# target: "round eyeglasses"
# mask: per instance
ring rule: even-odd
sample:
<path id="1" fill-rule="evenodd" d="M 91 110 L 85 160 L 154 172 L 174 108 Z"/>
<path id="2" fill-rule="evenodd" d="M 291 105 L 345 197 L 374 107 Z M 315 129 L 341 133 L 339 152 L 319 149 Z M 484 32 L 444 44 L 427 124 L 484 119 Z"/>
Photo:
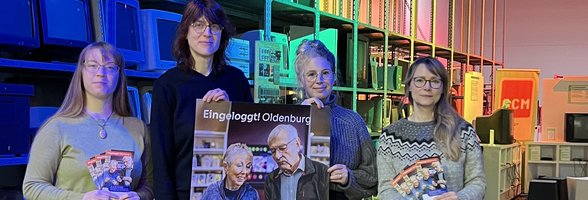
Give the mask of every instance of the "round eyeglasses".
<path id="1" fill-rule="evenodd" d="M 429 80 L 426 79 L 421 77 L 417 77 L 412 79 L 414 84 L 417 88 L 421 88 L 425 86 L 428 81 L 429 83 L 430 88 L 437 89 L 441 88 L 442 84 L 443 84 L 441 80 L 436 78 Z"/>
<path id="2" fill-rule="evenodd" d="M 119 69 L 119 68 L 117 65 L 113 64 L 100 65 L 100 64 L 92 62 L 88 62 L 84 64 L 84 65 L 86 69 L 87 70 L 92 73 L 95 73 L 100 69 L 98 68 L 103 67 L 107 73 L 111 74 L 113 73 L 117 73 Z"/>
<path id="3" fill-rule="evenodd" d="M 322 80 L 331 80 L 334 78 L 334 74 L 333 73 L 331 70 L 324 70 L 321 72 L 320 73 L 321 78 L 322 76 Z M 318 79 L 319 73 L 315 72 L 316 71 L 312 71 L 305 74 L 305 77 L 307 81 L 314 81 Z"/>
<path id="4" fill-rule="evenodd" d="M 291 140 L 284 144 L 283 144 L 276 146 L 278 147 L 272 148 L 269 149 L 271 154 L 273 155 L 279 151 L 282 153 L 286 151 L 287 150 L 287 146 L 297 138 L 295 137 L 291 139 Z"/>
<path id="5" fill-rule="evenodd" d="M 217 34 L 221 32 L 223 28 L 218 24 L 208 24 L 200 22 L 195 22 L 190 25 L 197 33 L 201 33 L 204 32 L 207 27 L 208 27 L 213 34 Z"/>

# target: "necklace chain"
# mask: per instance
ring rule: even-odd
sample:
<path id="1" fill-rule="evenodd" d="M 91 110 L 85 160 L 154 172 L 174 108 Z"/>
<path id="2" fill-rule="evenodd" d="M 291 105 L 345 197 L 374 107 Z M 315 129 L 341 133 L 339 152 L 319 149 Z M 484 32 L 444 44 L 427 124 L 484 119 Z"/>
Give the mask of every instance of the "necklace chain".
<path id="1" fill-rule="evenodd" d="M 106 131 L 105 128 L 106 125 L 111 116 L 112 116 L 113 112 L 111 112 L 109 116 L 105 119 L 97 119 L 88 112 L 86 112 L 98 125 L 100 128 L 99 132 L 98 134 L 99 138 L 104 139 L 108 136 Z"/>

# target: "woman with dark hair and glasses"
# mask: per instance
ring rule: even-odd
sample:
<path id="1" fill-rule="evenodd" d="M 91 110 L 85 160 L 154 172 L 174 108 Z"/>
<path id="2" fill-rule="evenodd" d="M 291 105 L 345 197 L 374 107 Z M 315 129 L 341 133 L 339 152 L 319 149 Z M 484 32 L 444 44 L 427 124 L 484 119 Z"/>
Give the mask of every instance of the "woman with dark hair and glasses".
<path id="1" fill-rule="evenodd" d="M 146 126 L 139 119 L 132 117 L 128 100 L 126 78 L 124 71 L 124 61 L 121 53 L 113 46 L 104 42 L 95 42 L 87 46 L 81 51 L 77 65 L 63 102 L 57 113 L 47 120 L 38 131 L 31 147 L 30 156 L 23 184 L 23 195 L 27 199 L 153 199 L 151 187 L 147 180 L 150 175 L 151 170 L 147 169 L 149 157 L 147 151 L 148 147 Z M 95 184 L 86 162 L 94 156 L 113 149 L 134 152 L 131 159 L 134 164 L 130 176 L 132 192 L 114 193 L 103 190 L 101 186 Z"/>
<path id="2" fill-rule="evenodd" d="M 382 199 L 400 199 L 412 197 L 421 199 L 422 195 L 436 196 L 436 199 L 444 200 L 457 199 L 463 200 L 468 199 L 474 200 L 483 199 L 486 186 L 483 164 L 483 159 L 479 140 L 472 125 L 459 116 L 450 104 L 449 81 L 447 70 L 439 61 L 431 57 L 417 59 L 410 67 L 404 81 L 406 94 L 415 111 L 406 119 L 402 119 L 384 129 L 380 137 L 377 160 L 379 178 L 378 197 Z M 426 193 L 426 190 L 416 190 L 409 194 L 398 186 L 394 187 L 392 181 L 399 176 L 403 176 L 403 170 L 408 166 L 421 165 L 416 161 L 435 157 L 439 158 L 439 163 L 435 163 L 435 174 L 443 179 L 438 182 L 445 182 L 447 192 L 443 194 Z M 422 188 L 412 185 L 415 189 Z M 415 194 L 420 197 L 410 196 Z"/>
<path id="3" fill-rule="evenodd" d="M 242 71 L 232 66 L 228 66 L 225 51 L 232 33 L 232 28 L 225 13 L 218 3 L 213 0 L 190 0 L 187 4 L 174 41 L 174 54 L 177 60 L 177 66 L 167 71 L 158 78 L 154 85 L 153 94 L 151 122 L 150 127 L 152 138 L 155 192 L 156 199 L 186 199 L 190 198 L 191 176 L 195 120 L 195 107 L 196 99 L 201 98 L 206 102 L 217 101 L 240 101 L 253 102 L 249 84 Z"/>
<path id="4" fill-rule="evenodd" d="M 365 123 L 359 114 L 336 104 L 336 95 L 331 92 L 336 81 L 335 70 L 335 57 L 320 40 L 313 40 L 304 42 L 298 47 L 295 64 L 300 97 L 305 100 L 301 104 L 316 106 L 320 109 L 330 106 L 330 166 L 328 170 L 330 183 L 329 199 L 360 199 L 364 197 L 370 197 L 376 194 L 377 184 L 376 151 L 368 132 Z"/>

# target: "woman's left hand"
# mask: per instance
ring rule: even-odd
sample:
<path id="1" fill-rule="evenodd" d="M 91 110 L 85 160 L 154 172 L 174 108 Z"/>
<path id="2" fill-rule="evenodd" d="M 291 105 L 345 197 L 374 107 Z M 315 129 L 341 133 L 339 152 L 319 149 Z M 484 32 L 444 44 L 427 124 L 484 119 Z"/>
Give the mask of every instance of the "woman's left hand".
<path id="1" fill-rule="evenodd" d="M 217 89 L 210 90 L 206 93 L 202 99 L 206 102 L 225 100 L 225 101 L 229 101 L 229 97 L 227 93 L 223 90 L 219 88 L 215 88 Z"/>
<path id="2" fill-rule="evenodd" d="M 449 192 L 445 193 L 441 195 L 435 197 L 434 200 L 457 200 L 458 198 L 455 192 Z"/>
<path id="3" fill-rule="evenodd" d="M 119 200 L 140 200 L 140 198 L 136 192 L 130 191 L 132 192 L 128 192 L 121 194 L 123 195 L 119 195 Z"/>
<path id="4" fill-rule="evenodd" d="M 346 166 L 342 164 L 335 164 L 334 166 L 330 167 L 327 171 L 329 174 L 330 172 L 330 181 L 334 183 L 339 183 L 342 185 L 347 185 L 348 181 L 348 176 L 349 172 Z"/>

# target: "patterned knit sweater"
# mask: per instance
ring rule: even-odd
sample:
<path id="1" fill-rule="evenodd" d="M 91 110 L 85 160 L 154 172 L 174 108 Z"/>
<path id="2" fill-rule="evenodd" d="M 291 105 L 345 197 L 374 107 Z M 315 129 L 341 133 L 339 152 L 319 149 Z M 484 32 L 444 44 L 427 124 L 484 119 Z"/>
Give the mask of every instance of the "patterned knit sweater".
<path id="1" fill-rule="evenodd" d="M 459 122 L 458 129 L 461 133 L 461 152 L 459 160 L 456 161 L 448 160 L 443 153 L 437 146 L 433 139 L 433 135 L 435 124 L 434 122 L 411 122 L 406 119 L 402 119 L 397 122 L 385 128 L 379 140 L 379 146 L 377 154 L 378 174 L 378 196 L 380 199 L 393 200 L 403 198 L 398 191 L 392 186 L 391 181 L 406 167 L 412 165 L 419 160 L 432 157 L 440 157 L 444 173 L 444 177 L 447 182 L 447 190 L 455 192 L 460 200 L 478 200 L 483 199 L 486 187 L 486 181 L 483 168 L 483 157 L 479 141 L 474 129 L 469 123 L 463 120 Z"/>
<path id="2" fill-rule="evenodd" d="M 324 103 L 331 108 L 330 115 L 330 134 L 331 138 L 330 155 L 330 166 L 337 164 L 342 164 L 346 165 L 349 171 L 348 183 L 345 187 L 339 184 L 331 184 L 330 188 L 331 192 L 330 199 L 360 199 L 363 197 L 369 197 L 377 193 L 377 179 L 376 156 L 376 151 L 365 124 L 360 115 L 353 111 L 339 106 L 335 104 L 335 95 L 331 95 L 328 100 Z"/>

